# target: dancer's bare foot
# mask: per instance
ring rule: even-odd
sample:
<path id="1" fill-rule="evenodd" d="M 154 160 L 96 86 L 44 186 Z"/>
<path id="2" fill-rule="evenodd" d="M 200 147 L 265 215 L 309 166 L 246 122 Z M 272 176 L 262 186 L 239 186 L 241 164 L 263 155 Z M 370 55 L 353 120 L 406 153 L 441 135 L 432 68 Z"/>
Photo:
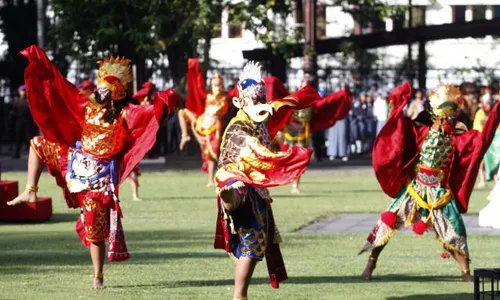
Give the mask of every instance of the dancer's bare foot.
<path id="1" fill-rule="evenodd" d="M 94 280 L 93 284 L 92 289 L 97 290 L 103 289 L 104 287 L 103 282 L 103 278 L 94 278 Z"/>
<path id="2" fill-rule="evenodd" d="M 212 180 L 210 183 L 209 181 L 206 185 L 206 187 L 214 187 L 215 185 L 215 184 Z"/>
<path id="3" fill-rule="evenodd" d="M 179 147 L 181 151 L 182 151 L 186 143 L 190 141 L 191 139 L 192 138 L 188 135 L 184 135 L 181 137 L 180 146 L 181 147 Z"/>
<path id="4" fill-rule="evenodd" d="M 134 196 L 133 199 L 133 201 L 141 202 L 143 200 L 137 196 Z"/>
<path id="5" fill-rule="evenodd" d="M 291 190 L 291 194 L 293 195 L 297 195 L 302 193 L 301 192 L 299 188 L 295 186 L 293 186 Z"/>
<path id="6" fill-rule="evenodd" d="M 473 279 L 471 275 L 470 276 L 470 271 L 464 271 L 466 272 L 462 272 L 462 280 L 465 282 L 473 282 Z"/>
<path id="7" fill-rule="evenodd" d="M 20 204 L 29 202 L 30 203 L 35 203 L 37 198 L 37 194 L 36 193 L 38 189 L 37 187 L 29 186 L 27 186 L 25 190 L 13 200 L 7 202 L 7 205 L 11 206 L 18 205 Z"/>
<path id="8" fill-rule="evenodd" d="M 376 259 L 370 257 L 365 269 L 362 274 L 362 277 L 367 280 L 371 280 L 372 278 L 372 274 L 374 270 L 376 267 Z"/>
<path id="9" fill-rule="evenodd" d="M 483 181 L 481 181 L 477 184 L 477 188 L 481 189 L 486 187 L 486 183 Z"/>
<path id="10" fill-rule="evenodd" d="M 103 273 L 97 273 L 96 275 L 95 273 L 92 289 L 98 290 L 104 288 L 103 281 L 104 283 L 104 277 Z"/>

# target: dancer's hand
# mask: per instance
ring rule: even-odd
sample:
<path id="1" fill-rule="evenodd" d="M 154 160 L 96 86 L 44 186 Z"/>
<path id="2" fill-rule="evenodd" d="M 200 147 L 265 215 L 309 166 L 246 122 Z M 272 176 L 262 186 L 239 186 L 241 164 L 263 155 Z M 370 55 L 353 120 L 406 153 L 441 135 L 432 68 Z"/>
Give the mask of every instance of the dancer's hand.
<path id="1" fill-rule="evenodd" d="M 237 181 L 230 186 L 230 188 L 225 189 L 220 192 L 220 198 L 222 199 L 222 203 L 225 209 L 229 211 L 232 211 L 238 208 L 241 204 L 247 192 L 245 185 L 241 182 Z"/>

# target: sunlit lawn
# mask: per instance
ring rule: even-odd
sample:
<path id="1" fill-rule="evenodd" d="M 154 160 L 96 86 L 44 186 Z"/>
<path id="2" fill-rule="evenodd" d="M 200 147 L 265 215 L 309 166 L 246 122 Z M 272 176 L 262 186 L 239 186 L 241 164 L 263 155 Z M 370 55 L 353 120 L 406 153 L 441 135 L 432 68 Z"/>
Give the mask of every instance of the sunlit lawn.
<path id="1" fill-rule="evenodd" d="M 231 299 L 233 264 L 223 251 L 213 249 L 216 208 L 214 190 L 205 187 L 205 175 L 196 171 L 184 172 L 146 173 L 141 178 L 141 195 L 144 202 L 131 202 L 129 185 L 124 184 L 121 193 L 125 232 L 132 259 L 126 262 L 105 265 L 105 291 L 90 291 L 92 269 L 87 250 L 82 247 L 74 230 L 74 222 L 77 212 L 66 208 L 60 192 L 52 178 L 44 174 L 41 181 L 39 194 L 53 196 L 55 217 L 49 222 L 38 224 L 0 224 L 0 299 Z M 459 282 L 459 271 L 454 261 L 440 259 L 440 247 L 431 234 L 420 237 L 404 234 L 396 236 L 381 257 L 376 273 L 377 279 L 372 282 L 365 282 L 358 278 L 368 257 L 356 255 L 364 242 L 365 234 L 328 235 L 295 233 L 296 229 L 320 217 L 349 212 L 381 212 L 390 202 L 381 192 L 373 176 L 349 175 L 343 176 L 327 172 L 310 172 L 303 179 L 304 196 L 289 196 L 289 187 L 273 189 L 275 215 L 284 239 L 282 249 L 290 278 L 277 291 L 269 287 L 265 263 L 258 266 L 250 292 L 251 299 L 471 299 L 472 285 Z M 469 242 L 474 268 L 498 266 L 500 255 L 500 237 L 482 236 L 470 236 Z M 477 213 L 486 203 L 486 190 L 477 192 L 473 196 L 470 213 Z M 20 186 L 24 186 L 24 175 L 20 173 L 6 173 L 4 179 L 21 179 Z"/>

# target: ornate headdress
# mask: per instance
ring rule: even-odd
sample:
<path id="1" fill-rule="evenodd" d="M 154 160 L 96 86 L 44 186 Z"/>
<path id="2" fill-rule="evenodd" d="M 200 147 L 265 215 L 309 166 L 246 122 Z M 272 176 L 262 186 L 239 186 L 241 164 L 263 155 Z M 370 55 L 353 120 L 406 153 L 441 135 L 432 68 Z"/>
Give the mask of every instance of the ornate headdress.
<path id="1" fill-rule="evenodd" d="M 240 76 L 240 79 L 237 86 L 238 90 L 238 97 L 233 97 L 233 103 L 236 107 L 241 109 L 255 122 L 259 123 L 264 121 L 273 113 L 273 109 L 271 105 L 267 104 L 265 85 L 262 79 L 260 65 L 257 63 L 250 61 L 244 68 Z"/>
<path id="2" fill-rule="evenodd" d="M 434 116 L 443 118 L 453 116 L 460 105 L 462 100 L 462 95 L 459 88 L 449 84 L 445 84 L 441 83 L 436 90 L 429 92 L 428 96 L 430 105 Z"/>
<path id="3" fill-rule="evenodd" d="M 107 58 L 101 61 L 98 61 L 99 66 L 97 82 L 98 82 L 98 86 L 104 86 L 109 89 L 112 93 L 112 100 L 118 100 L 122 99 L 126 96 L 128 87 L 128 83 L 132 81 L 132 72 L 130 66 L 130 60 L 123 57 L 119 57 L 114 58 L 114 57 Z"/>
<path id="4" fill-rule="evenodd" d="M 261 72 L 261 68 L 260 64 L 256 62 L 250 61 L 245 66 L 240 76 L 240 79 L 238 83 L 238 89 L 239 95 L 241 99 L 246 98 L 253 100 L 258 100 L 258 102 L 265 103 L 266 101 L 265 85 L 262 79 Z"/>

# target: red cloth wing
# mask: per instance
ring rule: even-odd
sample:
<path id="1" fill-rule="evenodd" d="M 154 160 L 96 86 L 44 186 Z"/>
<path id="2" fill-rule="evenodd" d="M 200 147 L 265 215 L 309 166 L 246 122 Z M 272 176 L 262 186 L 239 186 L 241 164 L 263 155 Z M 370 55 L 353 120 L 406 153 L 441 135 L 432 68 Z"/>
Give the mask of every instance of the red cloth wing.
<path id="1" fill-rule="evenodd" d="M 411 94 L 411 88 L 409 84 L 405 83 L 391 91 L 390 99 L 394 104 L 391 115 L 375 140 L 372 156 L 373 165 L 376 177 L 384 192 L 391 197 L 394 198 L 408 177 L 412 165 L 418 154 L 418 148 L 420 137 L 425 135 L 425 128 L 419 130 L 410 119 L 405 118 L 403 114 L 403 109 Z"/>
<path id="2" fill-rule="evenodd" d="M 126 120 L 128 128 L 130 129 L 128 139 L 124 147 L 120 173 L 120 184 L 129 176 L 131 172 L 139 163 L 154 144 L 156 139 L 156 134 L 158 130 L 159 126 L 158 120 L 156 119 L 154 106 L 150 104 L 143 105 L 129 105 L 126 115 Z"/>
<path id="3" fill-rule="evenodd" d="M 180 106 L 181 100 L 181 99 L 180 95 L 176 93 L 173 89 L 169 89 L 164 91 L 158 92 L 154 94 L 154 100 L 153 102 L 155 106 L 155 112 L 161 114 L 163 111 L 163 105 L 167 105 L 168 110 L 168 114 L 169 114 L 173 111 Z M 158 120 L 161 118 L 161 115 L 155 115 Z"/>
<path id="4" fill-rule="evenodd" d="M 41 49 L 35 46 L 31 46 L 19 52 L 29 60 L 29 64 L 25 71 L 25 82 L 30 109 L 33 117 L 45 138 L 50 141 L 57 142 L 70 146 L 73 146 L 75 142 L 81 138 L 82 128 L 85 115 L 85 108 L 88 102 L 88 98 L 81 94 L 75 86 L 66 80 L 60 72 Z"/>
<path id="5" fill-rule="evenodd" d="M 468 209 L 468 204 L 479 170 L 480 164 L 493 139 L 500 120 L 499 115 L 499 103 L 496 103 L 489 115 L 482 132 L 480 133 L 475 130 L 469 131 L 463 134 L 454 136 L 456 150 L 449 178 L 449 184 L 453 192 L 458 208 L 461 213 L 466 213 Z"/>
<path id="6" fill-rule="evenodd" d="M 162 92 L 156 93 L 153 104 L 137 105 L 128 105 L 126 116 L 127 127 L 130 131 L 127 141 L 124 148 L 122 160 L 120 165 L 122 168 L 120 171 L 120 183 L 126 179 L 147 153 L 154 145 L 156 138 L 156 134 L 159 128 L 159 122 L 163 114 L 165 105 L 169 105 L 169 110 L 180 102 L 180 97 L 174 90 L 170 89 Z"/>
<path id="7" fill-rule="evenodd" d="M 322 131 L 334 125 L 337 120 L 344 119 L 348 114 L 351 108 L 352 97 L 352 93 L 348 89 L 344 89 L 337 92 L 331 94 L 314 103 L 313 115 L 311 119 L 310 126 L 310 132 L 317 132 Z"/>
<path id="8" fill-rule="evenodd" d="M 265 82 L 266 93 L 266 97 L 268 101 L 268 102 L 288 96 L 290 93 L 279 79 L 273 76 L 268 76 L 263 78 L 264 84 Z"/>
<path id="9" fill-rule="evenodd" d="M 288 150 L 286 156 L 272 158 L 268 157 L 263 157 L 254 151 L 254 153 L 265 165 L 269 164 L 273 167 L 267 170 L 263 169 L 259 170 L 259 172 L 265 175 L 266 179 L 262 180 L 253 180 L 235 173 L 234 176 L 225 179 L 224 181 L 218 182 L 219 187 L 223 187 L 227 183 L 233 181 L 241 181 L 256 188 L 266 188 L 290 184 L 295 181 L 304 173 L 308 166 L 311 158 L 312 150 L 304 147 L 291 146 Z"/>
<path id="10" fill-rule="evenodd" d="M 197 115 L 201 115 L 204 111 L 204 106 L 207 94 L 205 90 L 205 80 L 201 71 L 200 67 L 200 63 L 198 59 L 188 59 L 187 86 L 186 108 Z"/>
<path id="11" fill-rule="evenodd" d="M 280 99 L 269 101 L 276 109 L 273 114 L 268 121 L 268 130 L 272 139 L 276 134 L 277 132 L 283 128 L 288 121 L 292 114 L 294 110 L 298 110 L 310 107 L 317 101 L 320 99 L 320 95 L 318 93 L 316 89 L 309 85 L 307 85 L 302 88 L 296 92 L 290 95 Z"/>

